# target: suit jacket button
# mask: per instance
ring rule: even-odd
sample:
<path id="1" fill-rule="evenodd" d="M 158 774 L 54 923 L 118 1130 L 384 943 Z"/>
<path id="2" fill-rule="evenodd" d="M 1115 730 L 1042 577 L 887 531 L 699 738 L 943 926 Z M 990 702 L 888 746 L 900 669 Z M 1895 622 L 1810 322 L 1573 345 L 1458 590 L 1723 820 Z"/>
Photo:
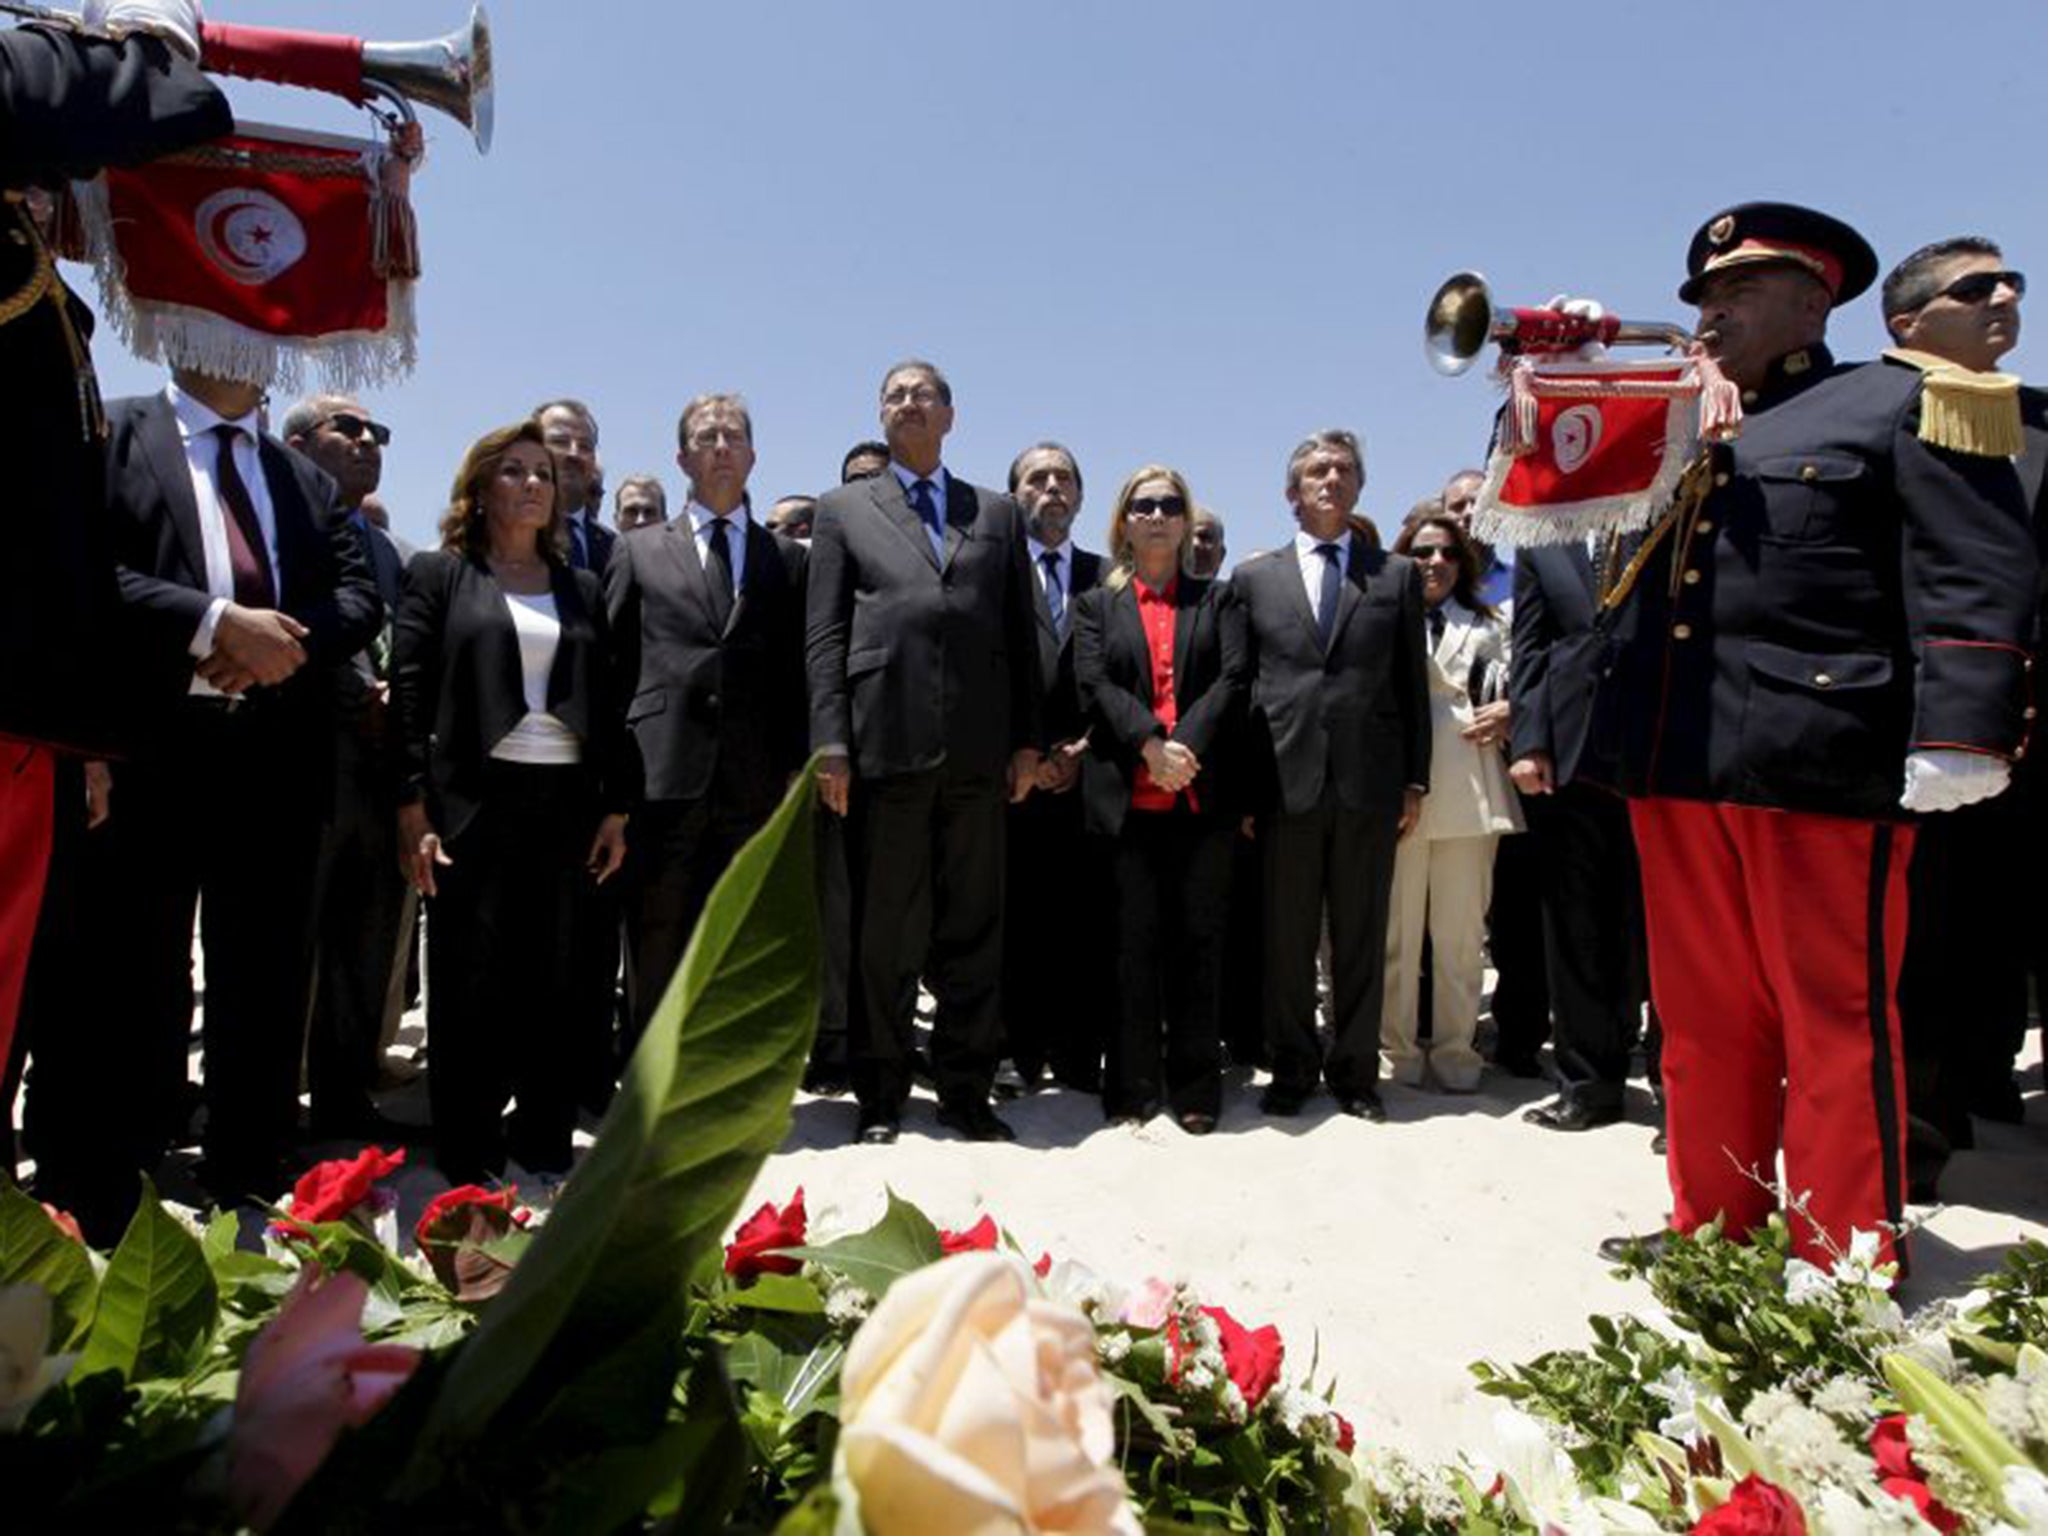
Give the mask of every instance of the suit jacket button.
<path id="1" fill-rule="evenodd" d="M 1708 534 L 1712 532 L 1715 526 L 1712 520 L 1707 518 L 1699 518 L 1695 524 L 1695 532 L 1699 534 Z"/>
<path id="2" fill-rule="evenodd" d="M 1820 473 L 1816 465 L 1810 464 L 1801 465 L 1799 476 L 1803 482 L 1810 483 L 1817 481 Z"/>
<path id="3" fill-rule="evenodd" d="M 1834 680 L 1831 675 L 1825 672 L 1819 672 L 1814 675 L 1813 682 L 1814 686 L 1821 689 L 1826 689 L 1833 686 Z"/>
<path id="4" fill-rule="evenodd" d="M 1701 578 L 1701 572 L 1697 569 L 1689 569 L 1684 572 L 1682 579 L 1686 585 L 1697 585 Z"/>
<path id="5" fill-rule="evenodd" d="M 1680 623 L 1673 626 L 1670 632 L 1672 638 L 1678 640 L 1685 640 L 1690 638 L 1693 632 L 1691 626 L 1684 623 Z"/>
<path id="6" fill-rule="evenodd" d="M 706 704 L 708 708 L 715 710 L 720 707 L 720 696 L 714 693 L 706 696 Z"/>
<path id="7" fill-rule="evenodd" d="M 2023 712 L 2023 718 L 2031 721 L 2038 717 L 2038 709 L 2033 706 L 2027 706 Z"/>

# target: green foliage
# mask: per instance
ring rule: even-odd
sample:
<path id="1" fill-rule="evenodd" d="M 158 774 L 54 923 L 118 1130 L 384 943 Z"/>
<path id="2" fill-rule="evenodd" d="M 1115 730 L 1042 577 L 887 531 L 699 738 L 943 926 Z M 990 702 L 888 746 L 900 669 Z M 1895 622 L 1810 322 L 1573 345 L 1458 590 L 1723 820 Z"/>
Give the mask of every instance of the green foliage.
<path id="1" fill-rule="evenodd" d="M 2014 1348 L 2025 1343 L 2048 1350 L 2048 1247 L 2029 1242 L 2008 1250 L 2000 1270 L 1981 1281 L 1987 1299 L 1968 1319 L 1972 1335 Z"/>
<path id="2" fill-rule="evenodd" d="M 941 1259 L 943 1250 L 936 1226 L 917 1208 L 889 1191 L 886 1214 L 874 1227 L 822 1246 L 796 1247 L 781 1251 L 793 1257 L 811 1261 L 855 1284 L 879 1300 L 896 1280 Z"/>
<path id="3" fill-rule="evenodd" d="M 75 1371 L 81 1378 L 109 1370 L 130 1381 L 147 1376 L 180 1376 L 197 1363 L 214 1330 L 219 1293 L 200 1243 L 164 1209 L 148 1186 L 101 1280 L 93 1322 Z"/>
<path id="4" fill-rule="evenodd" d="M 40 1204 L 10 1183 L 0 1183 L 0 1285 L 36 1284 L 48 1293 L 52 1301 L 52 1342 L 59 1350 L 72 1348 L 90 1328 L 98 1287 L 86 1249 L 56 1226 Z"/>
<path id="5" fill-rule="evenodd" d="M 1686 1360 L 1684 1348 L 1669 1336 L 1634 1319 L 1593 1316 L 1587 1321 L 1595 1339 L 1588 1349 L 1550 1351 L 1531 1361 L 1509 1367 L 1483 1361 L 1470 1367 L 1483 1393 L 1509 1401 L 1535 1417 L 1571 1427 L 1578 1442 L 1570 1452 L 1581 1477 L 1596 1487 L 1610 1487 L 1621 1473 L 1638 1433 L 1655 1429 L 1668 1410 L 1646 1387 Z"/>

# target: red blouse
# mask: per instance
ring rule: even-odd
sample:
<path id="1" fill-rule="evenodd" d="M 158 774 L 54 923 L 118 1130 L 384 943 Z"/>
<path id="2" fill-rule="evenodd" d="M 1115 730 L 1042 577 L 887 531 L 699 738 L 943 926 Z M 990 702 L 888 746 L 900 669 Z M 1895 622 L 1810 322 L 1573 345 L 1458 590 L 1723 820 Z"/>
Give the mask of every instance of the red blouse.
<path id="1" fill-rule="evenodd" d="M 1154 715 L 1170 738 L 1178 719 L 1173 668 L 1178 575 L 1174 576 L 1161 591 L 1150 589 L 1142 579 L 1133 578 L 1140 620 L 1149 648 Z M 1178 798 L 1158 785 L 1141 759 L 1133 786 L 1131 809 L 1145 811 L 1171 811 Z M 1184 792 L 1191 808 L 1197 808 L 1193 788 Z"/>

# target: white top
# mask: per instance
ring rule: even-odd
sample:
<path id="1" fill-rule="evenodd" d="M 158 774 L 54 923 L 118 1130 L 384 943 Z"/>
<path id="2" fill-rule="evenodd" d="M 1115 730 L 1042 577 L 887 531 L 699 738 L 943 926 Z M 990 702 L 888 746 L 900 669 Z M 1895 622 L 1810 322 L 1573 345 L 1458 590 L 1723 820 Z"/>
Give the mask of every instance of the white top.
<path id="1" fill-rule="evenodd" d="M 247 490 L 261 530 L 274 582 L 282 586 L 275 513 L 257 450 L 258 419 L 254 411 L 231 422 L 171 383 L 165 390 L 179 429 L 193 490 L 205 562 L 206 590 L 212 599 L 188 646 L 191 655 L 203 659 L 212 652 L 219 615 L 235 594 L 226 519 L 229 515 L 216 492 L 219 445 L 211 430 L 225 423 L 240 428 L 234 440 L 234 462 Z M 195 675 L 188 690 L 194 695 L 219 697 L 219 690 Z"/>
<path id="2" fill-rule="evenodd" d="M 504 593 L 518 640 L 522 673 L 522 686 L 527 712 L 491 751 L 492 758 L 531 764 L 572 765 L 581 761 L 581 742 L 577 735 L 547 711 L 548 685 L 560 639 L 560 626 L 553 594 Z"/>
<path id="3" fill-rule="evenodd" d="M 1448 596 L 1439 607 L 1446 617 L 1444 634 L 1431 648 L 1427 671 L 1432 740 L 1429 790 L 1411 837 L 1429 841 L 1520 832 L 1523 826 L 1519 803 L 1506 775 L 1506 754 L 1497 746 L 1478 747 L 1461 734 L 1474 720 L 1469 687 L 1475 666 L 1502 667 L 1506 664 L 1506 630 L 1498 619 L 1487 619 Z"/>
<path id="4" fill-rule="evenodd" d="M 727 544 L 730 553 L 734 599 L 744 590 L 747 533 L 750 521 L 746 507 L 743 502 L 723 518 L 728 527 Z M 693 529 L 698 557 L 707 573 L 711 565 L 711 526 L 721 520 L 720 516 L 693 499 L 686 510 Z"/>
<path id="5" fill-rule="evenodd" d="M 947 515 L 949 474 L 942 464 L 930 475 L 922 477 L 904 466 L 892 461 L 890 468 L 902 486 L 906 500 L 916 512 L 913 487 L 921 477 L 931 483 L 939 530 L 926 529 L 936 557 L 943 565 L 945 551 L 943 531 L 946 525 Z"/>
<path id="6" fill-rule="evenodd" d="M 1298 531 L 1293 542 L 1311 613 L 1318 612 L 1327 557 L 1317 552 L 1325 542 L 1334 544 L 1340 581 L 1348 575 L 1348 562 L 1351 534 L 1348 528 L 1337 539 L 1327 541 L 1316 538 L 1304 531 Z"/>

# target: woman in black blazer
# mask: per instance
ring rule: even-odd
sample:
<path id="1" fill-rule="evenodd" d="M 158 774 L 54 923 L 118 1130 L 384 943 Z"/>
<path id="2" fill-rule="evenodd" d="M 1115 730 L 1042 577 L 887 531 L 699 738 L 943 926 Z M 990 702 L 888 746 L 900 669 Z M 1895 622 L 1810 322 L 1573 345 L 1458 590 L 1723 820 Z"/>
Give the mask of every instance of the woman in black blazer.
<path id="1" fill-rule="evenodd" d="M 1089 736 L 1081 782 L 1088 831 L 1114 839 L 1120 1021 L 1110 1050 L 1104 1109 L 1113 1123 L 1140 1123 L 1166 1105 L 1189 1134 L 1205 1135 L 1216 1126 L 1221 1097 L 1220 995 L 1221 959 L 1237 814 L 1223 766 L 1244 701 L 1246 656 L 1242 620 L 1225 585 L 1184 574 L 1194 506 L 1185 479 L 1171 468 L 1148 464 L 1124 482 L 1111 513 L 1108 540 L 1116 567 L 1102 586 L 1078 598 L 1074 612 L 1074 665 Z"/>
<path id="2" fill-rule="evenodd" d="M 438 549 L 418 554 L 409 565 L 394 630 L 393 698 L 400 763 L 400 850 L 408 877 L 430 901 L 428 939 L 430 1094 L 440 1168 L 457 1184 L 503 1175 L 508 1149 L 505 1103 L 518 1098 L 509 1127 L 509 1155 L 544 1180 L 567 1174 L 576 1109 L 570 1030 L 574 1006 L 573 937 L 585 889 L 613 875 L 624 857 L 624 815 L 605 814 L 618 726 L 610 693 L 605 609 L 598 577 L 569 567 L 552 457 L 532 421 L 489 432 L 470 448 L 456 477 Z"/>

